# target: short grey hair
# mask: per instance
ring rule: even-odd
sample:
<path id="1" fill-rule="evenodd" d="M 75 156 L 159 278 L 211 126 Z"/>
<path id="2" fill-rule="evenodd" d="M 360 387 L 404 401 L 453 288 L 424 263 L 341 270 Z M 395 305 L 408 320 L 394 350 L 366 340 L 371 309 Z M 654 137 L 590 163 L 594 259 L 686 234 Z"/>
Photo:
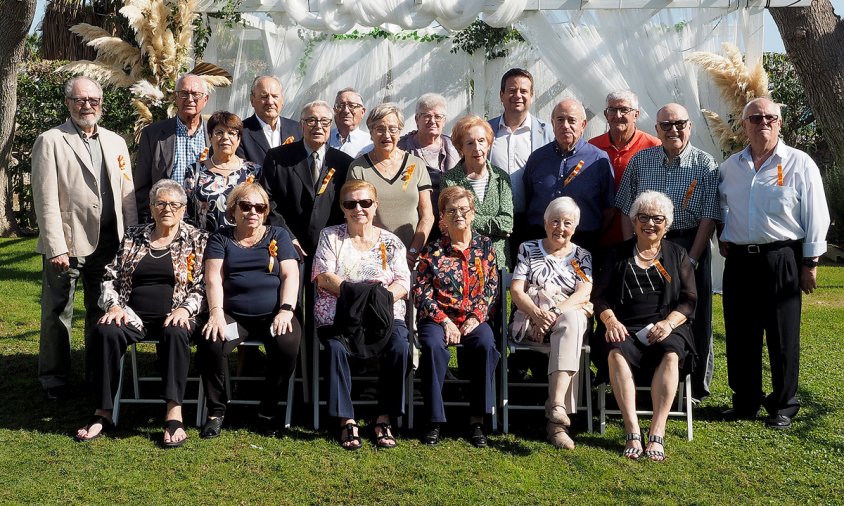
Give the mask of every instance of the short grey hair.
<path id="1" fill-rule="evenodd" d="M 326 101 L 322 100 L 315 100 L 304 105 L 300 112 L 300 121 L 305 118 L 305 112 L 310 109 L 318 107 L 324 108 L 328 111 L 329 115 L 333 114 L 332 108 Z"/>
<path id="2" fill-rule="evenodd" d="M 552 217 L 561 216 L 570 216 L 573 220 L 576 227 L 579 223 L 581 213 L 579 207 L 571 197 L 563 196 L 555 199 L 550 202 L 545 210 L 543 219 L 546 224 Z"/>
<path id="3" fill-rule="evenodd" d="M 101 84 L 97 81 L 89 77 L 85 76 L 77 76 L 70 79 L 65 83 L 64 90 L 65 98 L 70 98 L 72 94 L 74 85 L 78 82 L 83 81 L 87 81 L 93 84 L 98 90 L 101 98 L 103 97 L 103 90 Z"/>
<path id="4" fill-rule="evenodd" d="M 255 77 L 250 88 L 250 95 L 254 96 L 256 87 L 259 81 L 263 79 L 271 79 L 275 81 L 279 84 L 279 87 L 283 90 L 280 79 L 275 76 L 271 75 L 260 75 Z"/>
<path id="5" fill-rule="evenodd" d="M 769 102 L 773 104 L 775 108 L 776 114 L 781 117 L 782 115 L 781 109 L 781 105 L 766 97 L 758 97 L 748 102 L 744 107 L 742 111 L 742 120 L 747 119 L 747 113 L 750 106 L 756 103 L 761 101 L 765 101 Z"/>
<path id="6" fill-rule="evenodd" d="M 402 112 L 396 103 L 391 102 L 387 102 L 375 106 L 370 112 L 366 120 L 367 129 L 371 130 L 373 124 L 379 121 L 390 114 L 395 114 L 397 118 L 400 129 L 404 129 L 404 117 Z"/>
<path id="7" fill-rule="evenodd" d="M 359 92 L 355 89 L 351 87 L 347 87 L 338 91 L 335 96 L 335 103 L 339 100 L 340 96 L 341 95 L 348 92 L 353 93 L 358 96 L 359 101 L 363 106 L 363 101 L 362 97 Z"/>
<path id="8" fill-rule="evenodd" d="M 674 219 L 674 206 L 670 198 L 663 193 L 651 190 L 646 190 L 637 196 L 632 205 L 630 211 L 629 216 L 632 222 L 636 220 L 636 216 L 643 207 L 653 207 L 666 217 L 666 229 L 670 228 Z"/>
<path id="9" fill-rule="evenodd" d="M 187 73 L 182 75 L 177 79 L 174 90 L 181 90 L 183 82 L 186 78 L 194 78 L 198 79 L 202 86 L 206 95 L 210 95 L 211 89 L 208 84 L 201 76 L 195 74 Z"/>
<path id="10" fill-rule="evenodd" d="M 152 186 L 149 195 L 149 201 L 151 205 L 155 203 L 159 194 L 162 193 L 172 193 L 179 196 L 179 201 L 183 204 L 187 204 L 187 197 L 184 189 L 181 184 L 171 179 L 161 179 Z"/>
<path id="11" fill-rule="evenodd" d="M 611 101 L 625 101 L 629 103 L 631 108 L 639 111 L 639 102 L 638 98 L 636 94 L 629 90 L 615 90 L 608 94 L 606 98 L 606 104 L 608 107 Z"/>
<path id="12" fill-rule="evenodd" d="M 442 95 L 435 93 L 424 93 L 417 101 L 415 110 L 415 114 L 420 114 L 425 111 L 431 110 L 438 106 L 446 108 L 446 100 Z"/>

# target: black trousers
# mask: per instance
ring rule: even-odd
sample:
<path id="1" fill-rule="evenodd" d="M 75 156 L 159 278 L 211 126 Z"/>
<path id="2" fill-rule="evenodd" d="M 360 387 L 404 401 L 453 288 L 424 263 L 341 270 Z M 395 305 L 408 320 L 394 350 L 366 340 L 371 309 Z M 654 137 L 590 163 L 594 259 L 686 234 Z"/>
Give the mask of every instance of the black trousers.
<path id="1" fill-rule="evenodd" d="M 144 330 L 140 330 L 131 325 L 99 324 L 94 328 L 93 355 L 98 359 L 94 361 L 94 371 L 93 386 L 98 409 L 110 410 L 114 408 L 113 401 L 119 382 L 119 368 L 120 360 L 129 345 L 148 339 L 158 339 L 157 352 L 162 368 L 163 398 L 181 405 L 184 400 L 190 357 L 190 341 L 197 324 L 192 318 L 188 329 L 176 326 L 163 326 L 164 318 L 144 320 Z"/>
<path id="2" fill-rule="evenodd" d="M 798 383 L 799 363 L 801 299 L 799 275 L 802 256 L 800 243 L 790 242 L 756 253 L 747 253 L 747 246 L 731 245 L 724 272 L 723 295 L 729 385 L 733 391 L 733 407 L 742 412 L 754 412 L 763 404 L 769 414 L 795 415 L 800 407 L 796 396 Z M 765 398 L 762 388 L 762 354 L 763 333 L 766 337 L 772 378 L 772 393 Z"/>
<path id="3" fill-rule="evenodd" d="M 198 339 L 197 352 L 197 360 L 205 389 L 209 417 L 224 416 L 228 399 L 225 389 L 225 376 L 228 366 L 228 356 L 242 341 L 248 338 L 261 340 L 265 346 L 267 357 L 264 386 L 259 407 L 259 413 L 268 416 L 275 416 L 278 411 L 278 404 L 287 381 L 295 368 L 302 331 L 298 320 L 294 315 L 292 331 L 282 335 L 270 336 L 270 328 L 274 315 L 258 317 L 233 317 L 226 314 L 226 320 L 237 322 L 238 338 L 231 341 Z"/>
<path id="4" fill-rule="evenodd" d="M 714 360 L 712 328 L 712 297 L 711 252 L 708 242 L 706 247 L 698 260 L 699 264 L 694 273 L 697 293 L 696 307 L 691 328 L 694 337 L 695 353 L 692 374 L 692 398 L 702 399 L 710 395 L 710 387 L 714 369 Z M 666 239 L 685 248 L 688 252 L 693 245 L 698 229 L 696 228 L 668 232 Z"/>

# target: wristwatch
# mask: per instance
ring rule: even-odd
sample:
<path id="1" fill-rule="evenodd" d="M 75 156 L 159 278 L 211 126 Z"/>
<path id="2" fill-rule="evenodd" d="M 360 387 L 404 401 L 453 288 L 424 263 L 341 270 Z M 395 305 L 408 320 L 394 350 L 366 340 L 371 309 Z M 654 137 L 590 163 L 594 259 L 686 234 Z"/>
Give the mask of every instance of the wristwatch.
<path id="1" fill-rule="evenodd" d="M 283 303 L 285 304 L 281 304 L 279 308 L 280 311 L 291 311 L 291 313 L 294 309 L 292 305 L 287 303 Z"/>
<path id="2" fill-rule="evenodd" d="M 419 250 L 414 247 L 412 247 L 408 249 L 408 252 L 413 255 L 418 255 L 419 251 Z"/>
<path id="3" fill-rule="evenodd" d="M 818 266 L 819 265 L 819 261 L 817 257 L 814 257 L 810 258 L 803 258 L 802 263 L 805 266 L 809 268 L 814 268 Z"/>
<path id="4" fill-rule="evenodd" d="M 688 257 L 689 260 L 693 267 L 693 269 L 697 269 L 699 265 L 699 262 L 693 258 L 692 257 Z"/>

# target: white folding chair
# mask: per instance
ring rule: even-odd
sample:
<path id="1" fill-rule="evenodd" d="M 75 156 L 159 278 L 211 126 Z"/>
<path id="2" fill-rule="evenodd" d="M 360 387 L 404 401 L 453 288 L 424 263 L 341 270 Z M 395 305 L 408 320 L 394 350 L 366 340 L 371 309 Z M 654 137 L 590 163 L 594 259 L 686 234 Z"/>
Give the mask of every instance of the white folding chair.
<path id="1" fill-rule="evenodd" d="M 689 441 L 693 440 L 692 406 L 691 385 L 691 378 L 690 374 L 686 374 L 685 378 L 678 382 L 677 393 L 673 404 L 674 408 L 669 412 L 668 416 L 681 417 L 685 417 L 687 426 L 687 437 Z M 599 420 L 600 433 L 604 435 L 606 422 L 606 415 L 621 415 L 621 411 L 617 409 L 611 409 L 606 406 L 606 394 L 612 392 L 611 384 L 608 381 L 607 384 L 602 386 L 598 390 Z M 653 415 L 653 410 L 644 410 L 636 409 L 636 416 L 649 416 Z M 636 385 L 637 397 L 638 399 L 638 392 L 650 392 L 650 386 L 640 386 Z"/>
<path id="2" fill-rule="evenodd" d="M 519 350 L 544 351 L 539 347 L 519 344 L 511 340 L 509 336 L 508 312 L 509 308 L 507 297 L 512 281 L 512 274 L 504 270 L 501 274 L 501 285 L 502 289 L 501 306 L 502 324 L 501 333 L 501 366 L 500 370 L 502 426 L 504 434 L 509 432 L 509 415 L 511 410 L 545 410 L 544 404 L 523 404 L 515 403 L 510 400 L 509 393 L 511 387 L 524 388 L 543 388 L 546 392 L 548 388 L 548 382 L 530 382 L 510 384 L 508 372 L 508 354 Z M 586 412 L 588 432 L 593 432 L 592 389 L 590 362 L 590 347 L 588 343 L 588 339 L 584 339 L 584 343 L 581 349 L 581 357 L 579 369 L 576 379 L 579 383 L 580 392 L 577 412 Z"/>

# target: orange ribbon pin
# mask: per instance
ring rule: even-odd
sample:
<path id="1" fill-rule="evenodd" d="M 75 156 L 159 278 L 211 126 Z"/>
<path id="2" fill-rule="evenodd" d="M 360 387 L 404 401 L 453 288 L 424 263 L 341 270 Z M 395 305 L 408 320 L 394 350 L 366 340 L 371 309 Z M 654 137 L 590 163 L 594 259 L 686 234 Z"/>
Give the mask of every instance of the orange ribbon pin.
<path id="1" fill-rule="evenodd" d="M 268 272 L 272 272 L 274 264 L 274 260 L 277 256 L 278 247 L 277 246 L 277 242 L 274 238 L 270 243 L 268 248 L 270 256 L 268 268 Z"/>
<path id="2" fill-rule="evenodd" d="M 777 169 L 777 186 L 782 187 L 784 182 L 783 179 L 784 179 L 783 174 L 783 168 L 781 164 L 778 164 Z"/>
<path id="3" fill-rule="evenodd" d="M 416 169 L 416 165 L 415 164 L 411 164 L 408 168 L 406 172 L 403 177 L 403 183 L 402 187 L 403 191 L 406 191 L 413 173 Z"/>
<path id="4" fill-rule="evenodd" d="M 282 143 L 282 145 L 285 145 L 290 144 L 295 141 L 293 136 L 288 136 Z"/>
<path id="5" fill-rule="evenodd" d="M 382 265 L 382 269 L 386 270 L 387 268 L 387 252 L 386 248 L 385 243 L 382 242 L 380 245 L 380 253 Z"/>
<path id="6" fill-rule="evenodd" d="M 187 259 L 187 278 L 188 282 L 193 282 L 193 274 L 195 267 L 196 257 L 194 253 L 190 253 Z"/>
<path id="7" fill-rule="evenodd" d="M 124 177 L 128 180 L 131 181 L 131 177 L 126 170 L 126 161 L 123 155 L 121 154 L 119 155 L 118 156 L 118 163 L 119 169 Z"/>
<path id="8" fill-rule="evenodd" d="M 205 147 L 199 156 L 198 160 L 199 162 L 203 162 L 207 159 L 209 151 L 209 147 Z"/>
<path id="9" fill-rule="evenodd" d="M 581 267 L 579 263 L 575 258 L 569 261 L 575 272 L 580 278 L 583 282 L 587 283 L 591 283 L 591 281 Z"/>
<path id="10" fill-rule="evenodd" d="M 479 278 L 479 282 L 480 286 L 484 286 L 484 275 L 480 258 L 476 257 L 475 260 L 475 267 Z"/>
<path id="11" fill-rule="evenodd" d="M 251 175 L 248 175 L 245 181 L 246 183 L 250 184 L 254 183 L 255 178 L 254 174 L 249 174 Z"/>
<path id="12" fill-rule="evenodd" d="M 564 187 L 568 185 L 580 172 L 585 162 L 581 159 L 566 179 L 564 180 L 563 185 Z"/>
<path id="13" fill-rule="evenodd" d="M 685 210 L 694 192 L 697 185 L 697 181 L 695 178 L 690 184 L 685 194 L 682 206 Z"/>
<path id="14" fill-rule="evenodd" d="M 316 195 L 320 195 L 324 193 L 329 183 L 335 172 L 335 168 L 330 168 L 328 172 L 324 178 Z"/>
<path id="15" fill-rule="evenodd" d="M 657 269 L 666 281 L 666 282 L 670 284 L 672 279 L 671 277 L 663 266 L 659 261 L 660 260 L 654 260 L 653 264 Z"/>

